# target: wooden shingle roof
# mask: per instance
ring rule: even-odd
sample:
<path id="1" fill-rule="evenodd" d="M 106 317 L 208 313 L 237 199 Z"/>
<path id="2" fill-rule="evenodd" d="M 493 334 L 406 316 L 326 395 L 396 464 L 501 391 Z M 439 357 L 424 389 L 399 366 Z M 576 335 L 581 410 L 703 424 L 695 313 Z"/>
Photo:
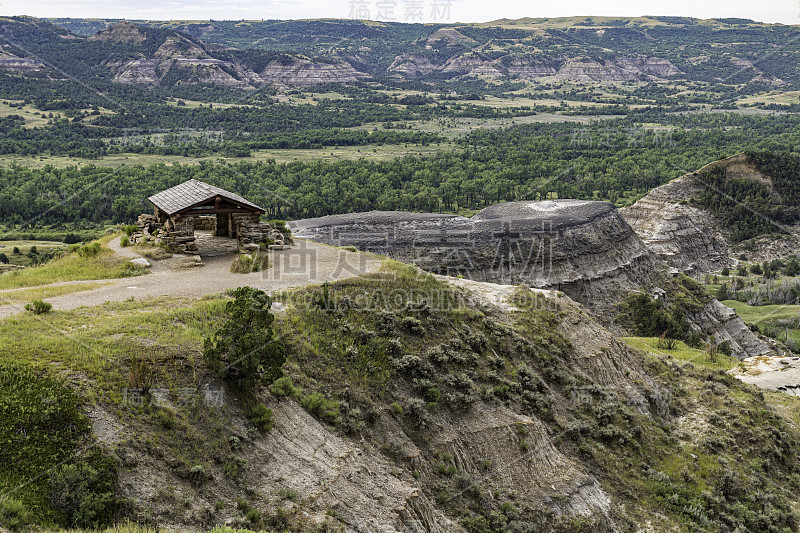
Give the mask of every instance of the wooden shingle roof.
<path id="1" fill-rule="evenodd" d="M 193 207 L 212 203 L 217 196 L 241 205 L 245 209 L 249 208 L 264 213 L 264 209 L 234 193 L 225 190 L 191 178 L 187 181 L 149 197 L 148 200 L 170 216 Z"/>

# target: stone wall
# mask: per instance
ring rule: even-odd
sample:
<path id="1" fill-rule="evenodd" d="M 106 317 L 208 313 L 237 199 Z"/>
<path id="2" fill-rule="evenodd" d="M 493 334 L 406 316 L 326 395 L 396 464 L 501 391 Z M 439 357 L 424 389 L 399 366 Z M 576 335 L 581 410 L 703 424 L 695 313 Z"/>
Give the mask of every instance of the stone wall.
<path id="1" fill-rule="evenodd" d="M 194 230 L 215 231 L 217 223 L 215 216 L 199 216 L 195 218 Z"/>
<path id="2" fill-rule="evenodd" d="M 156 215 L 143 214 L 138 217 L 136 224 L 139 230 L 131 236 L 132 243 L 137 244 L 141 242 L 151 242 L 155 244 L 162 244 L 170 253 L 197 253 L 194 231 L 196 217 L 191 216 L 181 217 L 165 217 L 156 210 Z"/>
<path id="3" fill-rule="evenodd" d="M 197 217 L 191 216 L 175 216 L 168 219 L 164 226 L 164 230 L 159 237 L 161 242 L 167 250 L 173 253 L 195 253 L 198 249 L 195 243 L 194 224 Z"/>
<path id="4" fill-rule="evenodd" d="M 284 236 L 280 231 L 274 228 L 269 224 L 260 222 L 260 216 L 256 213 L 252 214 L 234 214 L 232 218 L 235 226 L 235 232 L 239 242 L 240 251 L 252 251 L 260 248 L 260 243 L 267 241 L 272 241 L 273 245 L 284 246 Z"/>
<path id="5" fill-rule="evenodd" d="M 131 243 L 136 244 L 143 242 L 152 242 L 156 240 L 158 235 L 163 229 L 163 223 L 159 221 L 158 215 L 143 214 L 138 217 L 135 225 L 140 229 L 131 235 Z"/>
<path id="6" fill-rule="evenodd" d="M 192 216 L 168 217 L 156 209 L 156 215 L 141 214 L 136 223 L 139 230 L 131 236 L 132 243 L 149 242 L 163 245 L 170 253 L 184 253 L 193 254 L 199 251 L 195 241 L 194 230 L 212 230 L 216 236 L 221 232 L 228 237 L 238 239 L 240 253 L 260 249 L 260 243 L 271 241 L 272 245 L 283 246 L 285 242 L 284 235 L 269 224 L 261 222 L 259 213 L 235 213 L 212 216 Z"/>

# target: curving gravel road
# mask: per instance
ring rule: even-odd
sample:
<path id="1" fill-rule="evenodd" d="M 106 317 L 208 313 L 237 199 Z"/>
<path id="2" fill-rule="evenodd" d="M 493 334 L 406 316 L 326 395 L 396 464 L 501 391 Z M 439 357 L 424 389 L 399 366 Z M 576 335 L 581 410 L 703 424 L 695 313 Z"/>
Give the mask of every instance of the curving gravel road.
<path id="1" fill-rule="evenodd" d="M 158 261 L 150 261 L 154 265 L 148 275 L 112 280 L 94 280 L 88 283 L 103 281 L 112 284 L 99 288 L 46 299 L 57 310 L 69 310 L 84 306 L 96 306 L 108 301 L 123 301 L 132 297 L 137 300 L 162 296 L 197 297 L 243 286 L 252 286 L 270 293 L 289 288 L 317 284 L 377 271 L 382 261 L 378 258 L 362 253 L 355 253 L 306 241 L 295 239 L 295 245 L 284 250 L 270 251 L 271 267 L 265 271 L 246 274 L 234 274 L 228 271 L 235 255 L 227 255 L 204 258 L 204 266 L 186 269 L 171 269 Z M 128 258 L 139 257 L 132 248 L 119 247 L 119 239 L 114 239 L 109 247 L 121 256 Z M 24 311 L 24 304 L 0 305 L 0 319 Z"/>

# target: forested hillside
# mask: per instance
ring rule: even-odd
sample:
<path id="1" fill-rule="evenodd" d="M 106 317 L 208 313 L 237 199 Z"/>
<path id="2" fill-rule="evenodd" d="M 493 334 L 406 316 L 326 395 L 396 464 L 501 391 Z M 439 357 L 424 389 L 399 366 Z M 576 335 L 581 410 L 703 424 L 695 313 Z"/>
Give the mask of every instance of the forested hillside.
<path id="1" fill-rule="evenodd" d="M 88 20 L 42 20 L 18 17 L 2 19 L 0 68 L 0 222 L 13 231 L 35 231 L 43 225 L 91 227 L 129 221 L 148 208 L 145 197 L 191 176 L 238 191 L 266 207 L 273 218 L 299 218 L 373 209 L 393 209 L 469 213 L 500 201 L 551 198 L 601 199 L 625 206 L 660 184 L 714 160 L 746 150 L 793 151 L 798 146 L 799 92 L 792 90 L 796 74 L 794 27 L 761 24 L 750 21 L 649 18 L 629 19 L 529 19 L 453 27 L 349 21 L 175 22 Z"/>

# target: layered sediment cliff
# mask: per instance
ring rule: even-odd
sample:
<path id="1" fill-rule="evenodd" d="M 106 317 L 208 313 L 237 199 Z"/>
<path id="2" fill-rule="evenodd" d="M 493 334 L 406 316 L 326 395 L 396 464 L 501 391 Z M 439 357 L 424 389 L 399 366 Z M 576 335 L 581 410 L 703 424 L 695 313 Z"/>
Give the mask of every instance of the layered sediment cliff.
<path id="1" fill-rule="evenodd" d="M 375 212 L 341 215 L 297 221 L 291 224 L 295 235 L 335 245 L 353 245 L 361 249 L 384 254 L 401 261 L 415 264 L 428 271 L 482 281 L 506 284 L 525 284 L 532 287 L 557 289 L 590 306 L 602 308 L 616 297 L 646 284 L 651 272 L 658 269 L 657 261 L 610 203 L 566 200 L 539 202 L 518 202 L 501 204 L 487 208 L 469 219 L 457 216 L 391 212 Z"/>
<path id="2" fill-rule="evenodd" d="M 338 246 L 352 246 L 416 265 L 431 272 L 483 282 L 559 290 L 587 307 L 606 325 L 613 325 L 617 312 L 617 305 L 633 291 L 644 291 L 660 297 L 670 278 L 668 265 L 652 252 L 611 203 L 571 200 L 554 201 L 502 203 L 485 209 L 470 218 L 452 215 L 373 211 L 302 220 L 289 223 L 295 236 Z M 688 317 L 696 329 L 715 336 L 719 342 L 730 341 L 733 351 L 740 356 L 768 353 L 769 347 L 757 338 L 732 311 L 712 299 L 704 308 Z"/>
<path id="3" fill-rule="evenodd" d="M 729 229 L 713 214 L 694 200 L 710 185 L 703 176 L 704 171 L 714 167 L 724 169 L 724 181 L 727 185 L 731 180 L 752 181 L 766 186 L 772 195 L 776 195 L 771 178 L 758 170 L 745 153 L 737 155 L 709 164 L 695 172 L 689 173 L 653 190 L 631 206 L 621 210 L 622 215 L 650 249 L 672 266 L 691 275 L 720 270 L 735 263 L 732 257 L 742 252 L 741 246 L 733 245 L 729 239 Z M 796 249 L 797 233 L 791 231 L 779 241 L 774 238 L 758 239 L 749 245 L 751 257 L 770 259 L 791 253 L 792 248 Z"/>
<path id="4" fill-rule="evenodd" d="M 622 215 L 651 250 L 673 267 L 689 274 L 716 271 L 732 264 L 729 254 L 727 241 L 717 229 L 712 216 L 700 208 L 690 205 L 689 201 L 702 191 L 703 187 L 692 172 L 655 189 L 631 206 L 621 210 Z"/>

